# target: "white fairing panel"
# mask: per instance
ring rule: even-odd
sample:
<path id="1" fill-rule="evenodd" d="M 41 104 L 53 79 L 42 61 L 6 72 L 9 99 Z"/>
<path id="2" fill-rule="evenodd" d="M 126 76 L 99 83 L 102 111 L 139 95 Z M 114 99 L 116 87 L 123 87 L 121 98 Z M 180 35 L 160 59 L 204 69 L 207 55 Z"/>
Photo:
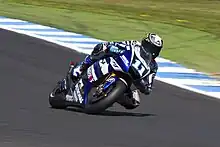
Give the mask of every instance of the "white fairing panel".
<path id="1" fill-rule="evenodd" d="M 76 102 L 82 103 L 83 101 L 83 96 L 80 91 L 80 90 L 83 86 L 83 84 L 82 79 L 76 84 L 73 94 L 75 98 Z"/>

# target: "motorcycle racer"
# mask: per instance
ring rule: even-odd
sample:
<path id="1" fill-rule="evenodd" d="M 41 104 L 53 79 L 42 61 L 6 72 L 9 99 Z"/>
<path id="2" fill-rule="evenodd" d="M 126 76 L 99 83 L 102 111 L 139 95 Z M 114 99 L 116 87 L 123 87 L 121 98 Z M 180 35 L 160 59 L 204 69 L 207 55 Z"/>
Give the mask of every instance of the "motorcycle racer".
<path id="1" fill-rule="evenodd" d="M 150 71 L 150 73 L 146 76 L 138 80 L 134 83 L 135 86 L 140 92 L 146 94 L 144 95 L 148 95 L 151 93 L 152 89 L 153 82 L 158 69 L 158 65 L 156 61 L 155 60 L 156 57 L 158 57 L 163 47 L 163 40 L 157 34 L 153 33 L 149 33 L 144 37 L 142 38 L 141 42 L 140 42 L 136 40 L 132 40 L 112 42 L 108 42 L 98 43 L 94 48 L 91 54 L 86 56 L 86 58 L 82 62 L 77 65 L 71 67 L 69 72 L 69 76 L 68 76 L 73 82 L 74 83 L 92 64 L 101 59 L 103 59 L 110 56 L 118 56 L 122 54 L 125 50 L 129 50 L 130 49 L 135 47 L 133 46 L 138 46 L 144 49 L 146 52 L 151 54 L 152 58 L 149 65 Z M 123 98 L 120 98 L 117 102 L 123 106 L 127 109 L 133 109 L 139 106 L 140 104 L 140 100 L 139 95 L 137 90 L 133 91 L 129 89 L 125 94 Z M 62 90 L 66 90 L 66 85 L 67 84 L 63 83 Z"/>

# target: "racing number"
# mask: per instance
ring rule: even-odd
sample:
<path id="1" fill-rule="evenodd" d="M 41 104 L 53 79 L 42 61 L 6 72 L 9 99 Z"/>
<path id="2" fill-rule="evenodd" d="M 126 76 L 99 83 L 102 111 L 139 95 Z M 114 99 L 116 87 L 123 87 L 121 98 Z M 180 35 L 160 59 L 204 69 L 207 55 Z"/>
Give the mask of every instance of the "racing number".
<path id="1" fill-rule="evenodd" d="M 142 76 L 144 71 L 147 69 L 141 64 L 141 62 L 137 59 L 135 59 L 135 63 L 132 64 L 133 67 L 139 72 L 140 76 Z"/>

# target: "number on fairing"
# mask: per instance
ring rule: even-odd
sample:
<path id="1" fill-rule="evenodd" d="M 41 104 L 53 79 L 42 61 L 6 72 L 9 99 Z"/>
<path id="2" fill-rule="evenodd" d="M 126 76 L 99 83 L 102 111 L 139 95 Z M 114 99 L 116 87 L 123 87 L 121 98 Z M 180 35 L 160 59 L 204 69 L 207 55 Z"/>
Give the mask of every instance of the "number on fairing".
<path id="1" fill-rule="evenodd" d="M 139 72 L 140 76 L 142 76 L 144 71 L 147 69 L 141 64 L 141 62 L 137 59 L 135 59 L 135 63 L 132 64 L 133 67 Z"/>

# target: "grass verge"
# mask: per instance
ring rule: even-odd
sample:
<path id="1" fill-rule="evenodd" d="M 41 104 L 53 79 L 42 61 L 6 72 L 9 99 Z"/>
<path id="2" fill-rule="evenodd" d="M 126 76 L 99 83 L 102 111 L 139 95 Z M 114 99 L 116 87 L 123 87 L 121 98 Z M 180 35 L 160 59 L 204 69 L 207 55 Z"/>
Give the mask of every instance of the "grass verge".
<path id="1" fill-rule="evenodd" d="M 165 44 L 164 49 L 161 54 L 162 57 L 172 60 L 191 68 L 210 73 L 215 72 L 220 72 L 220 18 L 220 1 L 210 0 L 212 1 L 204 0 L 177 0 L 175 1 L 169 0 L 104 0 L 0 0 L 0 15 L 14 18 L 18 18 L 59 28 L 88 35 L 99 39 L 108 40 L 116 40 L 135 39 L 140 40 L 145 32 L 155 32 L 160 34 L 164 38 Z"/>

